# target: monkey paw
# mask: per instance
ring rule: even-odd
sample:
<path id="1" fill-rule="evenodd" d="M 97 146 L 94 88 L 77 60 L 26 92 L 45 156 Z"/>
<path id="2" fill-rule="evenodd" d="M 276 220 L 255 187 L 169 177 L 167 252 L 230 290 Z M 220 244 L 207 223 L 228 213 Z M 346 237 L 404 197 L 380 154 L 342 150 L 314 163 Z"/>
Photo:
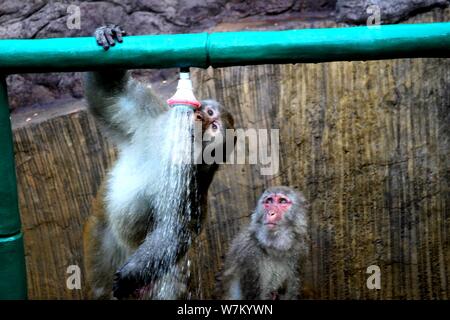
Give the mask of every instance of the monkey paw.
<path id="1" fill-rule="evenodd" d="M 115 44 L 115 38 L 120 44 L 123 40 L 122 36 L 127 34 L 126 33 L 120 26 L 116 25 L 105 25 L 107 26 L 102 26 L 96 29 L 94 35 L 96 39 L 98 45 L 102 46 L 104 50 L 108 50 L 110 46 L 114 46 Z"/>
<path id="2" fill-rule="evenodd" d="M 145 285 L 138 279 L 138 273 L 135 273 L 133 268 L 128 264 L 124 265 L 115 275 L 113 283 L 113 296 L 120 300 L 120 299 L 133 298 L 139 297 L 139 290 Z"/>

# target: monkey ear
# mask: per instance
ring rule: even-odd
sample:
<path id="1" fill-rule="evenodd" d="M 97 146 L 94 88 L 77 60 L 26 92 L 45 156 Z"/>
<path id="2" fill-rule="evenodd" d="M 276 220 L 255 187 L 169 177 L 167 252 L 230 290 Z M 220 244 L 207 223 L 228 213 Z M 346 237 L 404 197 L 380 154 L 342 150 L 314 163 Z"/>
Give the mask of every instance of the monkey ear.
<path id="1" fill-rule="evenodd" d="M 297 191 L 298 193 L 298 197 L 300 201 L 301 206 L 305 209 L 308 210 L 310 208 L 310 204 L 309 201 L 307 201 L 303 193 L 299 191 Z"/>
<path id="2" fill-rule="evenodd" d="M 303 206 L 305 210 L 309 210 L 310 209 L 310 205 L 309 201 L 305 200 L 304 200 L 302 204 L 302 206 Z"/>

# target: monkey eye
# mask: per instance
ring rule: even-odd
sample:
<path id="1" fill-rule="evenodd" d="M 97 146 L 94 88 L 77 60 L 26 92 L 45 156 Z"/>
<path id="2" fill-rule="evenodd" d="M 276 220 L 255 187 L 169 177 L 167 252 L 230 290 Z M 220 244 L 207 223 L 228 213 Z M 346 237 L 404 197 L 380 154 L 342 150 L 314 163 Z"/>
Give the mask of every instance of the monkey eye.
<path id="1" fill-rule="evenodd" d="M 280 198 L 278 202 L 281 204 L 286 204 L 287 203 L 287 199 L 283 198 Z"/>
<path id="2" fill-rule="evenodd" d="M 210 109 L 209 110 L 208 108 L 207 113 L 209 116 L 213 116 L 214 112 Z"/>
<path id="3" fill-rule="evenodd" d="M 214 121 L 211 125 L 211 126 L 213 130 L 217 130 L 218 128 L 218 124 L 215 122 Z"/>
<path id="4" fill-rule="evenodd" d="M 265 202 L 266 203 L 273 203 L 273 199 L 274 198 L 270 197 L 266 199 Z"/>

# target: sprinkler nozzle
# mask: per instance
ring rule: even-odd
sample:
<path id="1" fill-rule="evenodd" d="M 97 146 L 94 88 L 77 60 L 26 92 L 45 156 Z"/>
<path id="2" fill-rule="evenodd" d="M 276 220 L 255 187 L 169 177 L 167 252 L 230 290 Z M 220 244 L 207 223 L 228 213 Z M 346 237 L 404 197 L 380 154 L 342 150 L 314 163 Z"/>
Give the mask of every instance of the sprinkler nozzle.
<path id="1" fill-rule="evenodd" d="M 172 107 L 181 106 L 186 107 L 186 106 L 194 109 L 198 109 L 200 107 L 201 103 L 195 98 L 192 87 L 192 83 L 190 79 L 189 72 L 182 72 L 186 70 L 182 70 L 180 73 L 180 79 L 179 79 L 176 93 L 169 99 L 167 101 L 168 105 Z"/>

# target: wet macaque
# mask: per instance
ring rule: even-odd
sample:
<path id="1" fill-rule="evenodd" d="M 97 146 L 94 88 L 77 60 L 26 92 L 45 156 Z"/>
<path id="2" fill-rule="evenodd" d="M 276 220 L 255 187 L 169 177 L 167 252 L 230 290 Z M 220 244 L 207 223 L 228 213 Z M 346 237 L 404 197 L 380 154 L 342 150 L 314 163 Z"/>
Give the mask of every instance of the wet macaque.
<path id="1" fill-rule="evenodd" d="M 211 143 L 219 143 L 213 138 L 220 134 L 224 136 L 227 128 L 233 129 L 233 118 L 220 104 L 212 100 L 202 101 L 199 109 L 186 109 L 182 111 L 176 107 L 170 108 L 156 97 L 148 86 L 133 79 L 126 70 L 106 70 L 88 73 L 84 83 L 88 108 L 118 147 L 118 159 L 100 188 L 84 230 L 84 259 L 92 299 L 131 298 L 177 299 L 184 294 L 183 284 L 178 282 L 177 278 L 183 270 L 182 261 L 194 237 L 199 234 L 207 211 L 207 192 L 219 164 L 198 164 L 189 161 L 182 165 L 173 165 L 168 162 L 173 153 L 167 152 L 167 146 L 180 145 L 179 139 L 189 145 L 194 139 L 190 131 L 174 134 L 187 124 L 198 124 L 206 141 L 200 142 L 203 149 Z M 106 26 L 96 29 L 95 34 L 96 42 L 106 50 L 114 50 L 113 45 L 126 40 L 124 31 L 119 26 Z"/>
<path id="2" fill-rule="evenodd" d="M 306 213 L 307 205 L 304 196 L 300 193 L 289 187 L 280 186 L 267 189 L 258 200 L 257 206 L 252 216 L 250 225 L 235 238 L 226 257 L 222 279 L 223 298 L 236 300 L 245 299 L 260 299 L 264 300 L 291 299 L 298 298 L 300 282 L 299 275 L 299 267 L 300 257 L 304 256 L 308 250 L 307 223 Z"/>

